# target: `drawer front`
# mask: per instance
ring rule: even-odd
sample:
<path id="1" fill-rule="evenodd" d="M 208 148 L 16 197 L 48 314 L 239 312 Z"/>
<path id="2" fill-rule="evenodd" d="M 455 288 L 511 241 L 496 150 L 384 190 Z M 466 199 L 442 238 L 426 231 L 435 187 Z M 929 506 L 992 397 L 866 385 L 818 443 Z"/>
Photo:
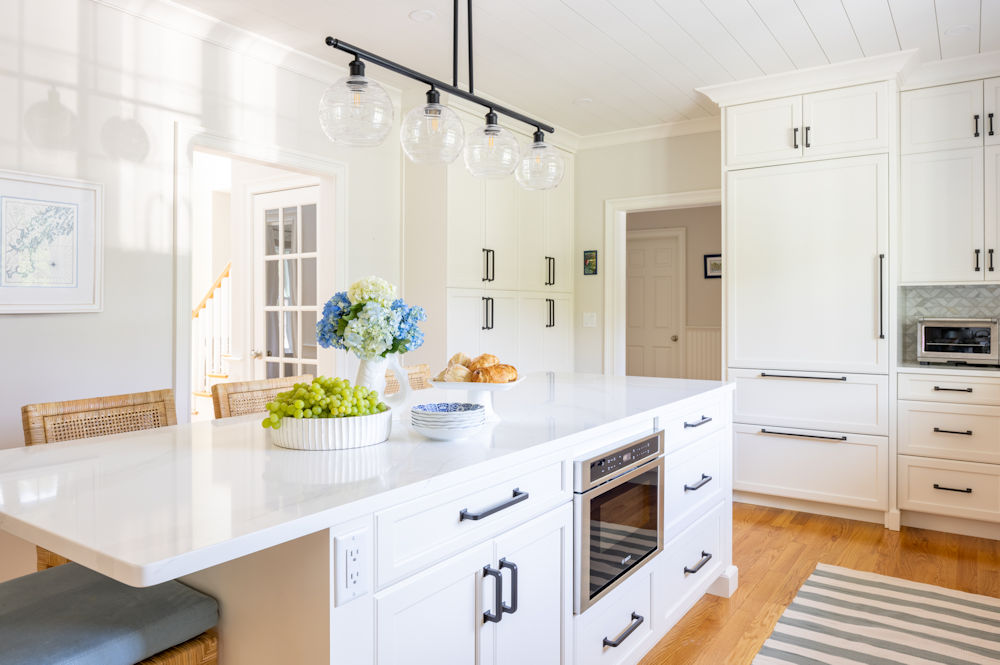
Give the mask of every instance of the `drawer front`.
<path id="1" fill-rule="evenodd" d="M 925 458 L 900 455 L 898 459 L 898 502 L 901 509 L 995 522 L 1000 522 L 1000 466 L 994 465 Z"/>
<path id="2" fill-rule="evenodd" d="M 888 438 L 826 431 L 795 430 L 787 428 L 734 425 L 734 489 L 744 491 L 885 511 L 888 507 Z"/>
<path id="3" fill-rule="evenodd" d="M 673 530 L 680 525 L 690 521 L 690 516 L 701 508 L 718 500 L 727 481 L 722 472 L 722 452 L 726 437 L 726 431 L 718 431 L 691 446 L 673 453 L 665 458 L 665 476 L 664 495 L 665 509 L 664 528 L 665 537 L 669 539 L 673 534 Z"/>
<path id="4" fill-rule="evenodd" d="M 708 398 L 678 412 L 677 416 L 669 418 L 663 421 L 664 435 L 664 449 L 667 454 L 679 449 L 726 426 L 730 419 L 729 406 L 729 394 L 711 394 Z"/>
<path id="5" fill-rule="evenodd" d="M 911 455 L 977 462 L 1000 463 L 1000 407 L 922 402 L 900 401 L 898 405 L 899 434 L 898 439 L 898 452 Z"/>
<path id="6" fill-rule="evenodd" d="M 581 665 L 612 665 L 624 662 L 635 662 L 640 654 L 635 651 L 651 634 L 654 621 L 651 615 L 651 578 L 648 563 L 646 568 L 637 572 L 595 605 L 583 613 L 574 617 L 575 650 L 574 663 Z M 605 640 L 613 641 L 620 640 L 618 647 L 605 644 Z M 633 626 L 636 627 L 626 637 L 622 635 Z M 635 617 L 642 617 L 642 623 Z"/>
<path id="7" fill-rule="evenodd" d="M 660 618 L 670 615 L 681 604 L 690 601 L 692 594 L 701 595 L 706 587 L 720 574 L 727 558 L 721 548 L 724 542 L 723 530 L 726 523 L 723 512 L 729 506 L 724 501 L 719 504 L 666 545 L 662 557 L 663 561 L 654 571 L 654 590 L 659 601 L 657 612 Z"/>
<path id="8" fill-rule="evenodd" d="M 738 369 L 730 369 L 730 379 L 737 383 L 733 422 L 879 435 L 888 435 L 888 377 L 883 375 L 870 375 L 818 372 L 802 372 Z"/>
<path id="9" fill-rule="evenodd" d="M 381 588 L 403 577 L 465 549 L 561 502 L 570 500 L 572 495 L 568 477 L 561 461 L 497 481 L 492 478 L 469 483 L 376 513 L 377 561 L 377 586 Z M 461 519 L 462 510 L 474 515 L 504 505 L 508 506 L 480 519 Z M 526 499 L 515 502 L 515 490 L 529 494 Z"/>
<path id="10" fill-rule="evenodd" d="M 1000 377 L 996 378 L 954 375 L 912 374 L 899 373 L 897 398 L 901 400 L 913 400 L 965 404 L 974 404 L 1000 406 Z"/>

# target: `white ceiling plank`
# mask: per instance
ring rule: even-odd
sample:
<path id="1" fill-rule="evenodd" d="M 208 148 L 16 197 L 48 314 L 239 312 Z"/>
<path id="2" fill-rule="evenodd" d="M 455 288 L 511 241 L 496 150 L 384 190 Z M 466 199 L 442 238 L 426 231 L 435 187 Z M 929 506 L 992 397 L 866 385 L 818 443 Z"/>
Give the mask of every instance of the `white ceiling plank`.
<path id="1" fill-rule="evenodd" d="M 936 0 L 935 4 L 942 58 L 946 59 L 971 55 L 979 53 L 980 31 L 980 0 Z"/>
<path id="2" fill-rule="evenodd" d="M 703 4 L 726 29 L 766 74 L 772 74 L 794 69 L 795 65 L 774 36 L 746 0 L 703 0 Z"/>
<path id="3" fill-rule="evenodd" d="M 980 52 L 985 53 L 992 51 L 1000 50 L 1000 0 L 982 0 L 981 7 L 980 48 Z"/>
<path id="4" fill-rule="evenodd" d="M 893 20 L 889 7 L 888 0 L 841 0 L 863 52 L 864 56 L 869 57 L 901 50 Z"/>
<path id="5" fill-rule="evenodd" d="M 714 54 L 716 59 L 736 80 L 760 76 L 765 73 L 728 31 L 699 0 L 656 0 L 661 9 L 684 29 L 692 38 Z"/>
<path id="6" fill-rule="evenodd" d="M 831 62 L 841 62 L 863 57 L 863 52 L 850 20 L 840 0 L 794 0 Z"/>
<path id="7" fill-rule="evenodd" d="M 793 0 L 748 0 L 751 6 L 798 69 L 828 64 L 829 60 L 824 52 L 805 19 Z"/>
<path id="8" fill-rule="evenodd" d="M 890 8 L 899 41 L 902 49 L 906 50 L 915 48 L 919 49 L 919 57 L 921 61 L 928 61 L 941 59 L 941 51 L 936 18 L 934 0 L 889 0 Z"/>

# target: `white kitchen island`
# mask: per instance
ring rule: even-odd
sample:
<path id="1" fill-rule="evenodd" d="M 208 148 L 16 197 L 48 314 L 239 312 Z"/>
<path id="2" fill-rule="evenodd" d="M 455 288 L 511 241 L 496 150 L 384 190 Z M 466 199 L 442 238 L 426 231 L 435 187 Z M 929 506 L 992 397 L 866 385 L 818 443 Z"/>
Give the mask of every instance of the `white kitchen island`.
<path id="1" fill-rule="evenodd" d="M 539 373 L 495 400 L 501 420 L 463 442 L 430 441 L 396 421 L 389 442 L 354 451 L 304 452 L 273 447 L 256 417 L 197 423 L 109 437 L 0 451 L 0 528 L 123 582 L 140 587 L 178 578 L 219 598 L 220 662 L 228 665 L 342 663 L 357 665 L 508 663 L 635 663 L 706 591 L 729 596 L 735 588 L 736 572 L 731 559 L 731 419 L 733 386 L 719 382 Z M 665 430 L 664 550 L 580 616 L 573 614 L 573 459 L 656 429 Z M 519 610 L 494 624 L 481 618 L 494 605 L 493 582 L 483 579 L 483 567 L 503 558 L 518 562 L 520 579 Z M 503 503 L 516 487 L 530 497 L 481 521 L 459 520 L 459 512 Z M 619 648 L 601 644 L 629 627 L 633 613 L 645 619 Z M 686 492 L 682 486 L 709 474 L 717 480 L 706 491 Z M 421 401 L 460 400 L 462 393 L 420 392 Z M 711 553 L 695 575 L 683 570 Z"/>

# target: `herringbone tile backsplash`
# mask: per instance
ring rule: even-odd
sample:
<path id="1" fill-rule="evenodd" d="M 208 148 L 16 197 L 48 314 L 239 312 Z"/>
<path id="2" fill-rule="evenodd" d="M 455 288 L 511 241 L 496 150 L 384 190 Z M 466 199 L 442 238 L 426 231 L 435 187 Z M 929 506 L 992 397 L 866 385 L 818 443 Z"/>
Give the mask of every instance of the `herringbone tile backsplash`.
<path id="1" fill-rule="evenodd" d="M 1000 318 L 1000 284 L 994 285 L 931 286 L 902 287 L 901 312 L 903 323 L 903 338 L 902 342 L 904 362 L 915 362 L 917 353 L 916 320 L 922 317 L 971 317 Z"/>

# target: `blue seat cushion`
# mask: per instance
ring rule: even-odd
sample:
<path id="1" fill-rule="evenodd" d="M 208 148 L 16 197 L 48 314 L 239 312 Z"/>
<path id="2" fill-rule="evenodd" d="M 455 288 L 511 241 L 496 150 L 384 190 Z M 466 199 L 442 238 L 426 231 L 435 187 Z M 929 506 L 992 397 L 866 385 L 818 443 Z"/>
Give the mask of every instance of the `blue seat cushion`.
<path id="1" fill-rule="evenodd" d="M 145 588 L 130 587 L 74 563 L 70 563 L 0 583 L 0 662 L 4 665 L 132 665 L 156 653 L 189 640 L 216 625 L 218 618 L 218 606 L 216 600 L 176 581 Z"/>

